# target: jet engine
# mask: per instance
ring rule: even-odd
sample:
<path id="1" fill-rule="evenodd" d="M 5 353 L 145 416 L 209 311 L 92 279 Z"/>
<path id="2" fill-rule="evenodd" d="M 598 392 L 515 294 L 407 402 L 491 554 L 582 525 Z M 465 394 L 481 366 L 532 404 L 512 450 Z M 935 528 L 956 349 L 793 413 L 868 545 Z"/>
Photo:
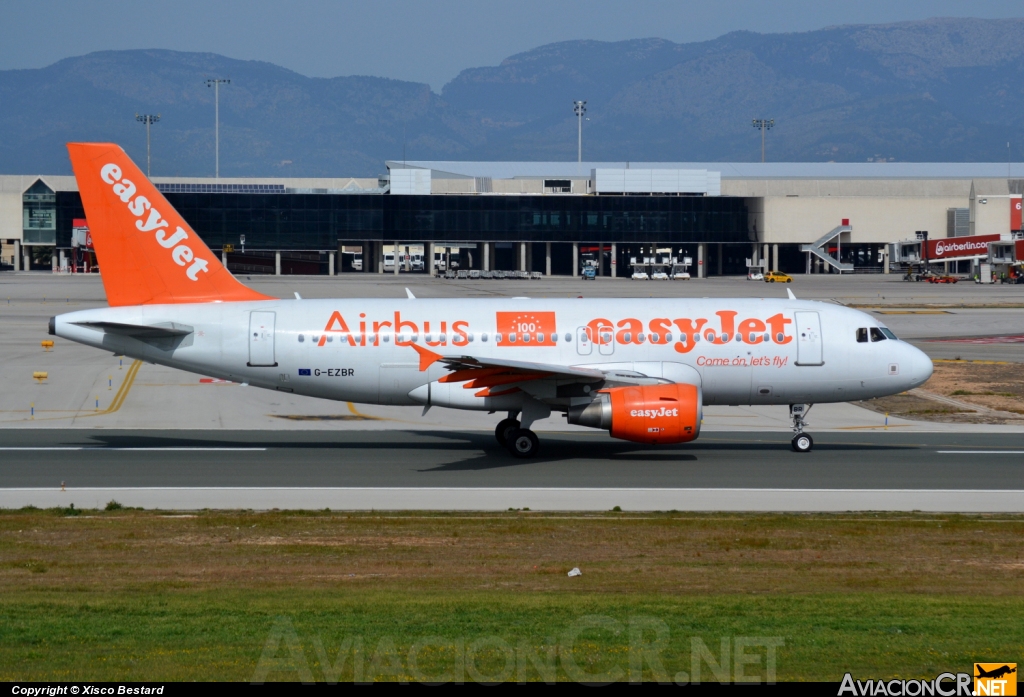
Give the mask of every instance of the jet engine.
<path id="1" fill-rule="evenodd" d="M 697 385 L 673 383 L 668 384 L 616 387 L 599 391 L 592 402 L 571 407 L 567 415 L 568 423 L 609 430 L 612 437 L 635 442 L 654 444 L 682 443 L 694 440 L 699 434 L 702 417 L 702 394 Z"/>

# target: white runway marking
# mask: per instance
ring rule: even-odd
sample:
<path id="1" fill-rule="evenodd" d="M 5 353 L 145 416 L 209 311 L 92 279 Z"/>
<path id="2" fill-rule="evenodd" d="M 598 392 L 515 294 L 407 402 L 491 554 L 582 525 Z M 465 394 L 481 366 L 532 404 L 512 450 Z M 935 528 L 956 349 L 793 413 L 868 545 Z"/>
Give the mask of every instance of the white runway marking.
<path id="1" fill-rule="evenodd" d="M 231 452 L 240 451 L 266 451 L 266 447 L 117 447 L 95 446 L 58 446 L 50 447 L 46 446 L 16 447 L 0 447 L 0 451 L 82 451 L 87 450 L 120 451 L 210 451 L 218 452 L 223 451 Z"/>
<path id="2" fill-rule="evenodd" d="M 1024 454 L 1024 451 L 1020 450 L 1013 451 L 1003 450 L 988 450 L 956 451 L 948 450 L 946 451 L 936 451 L 940 454 L 1019 454 Z"/>

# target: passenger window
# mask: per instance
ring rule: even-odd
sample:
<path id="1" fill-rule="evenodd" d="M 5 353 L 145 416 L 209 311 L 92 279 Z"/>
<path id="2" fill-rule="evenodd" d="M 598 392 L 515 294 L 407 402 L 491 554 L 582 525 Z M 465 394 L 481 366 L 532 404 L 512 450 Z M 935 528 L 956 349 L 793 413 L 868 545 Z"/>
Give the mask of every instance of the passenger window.
<path id="1" fill-rule="evenodd" d="M 565 340 L 566 342 L 570 342 L 572 341 L 572 337 L 571 333 L 566 333 L 565 336 Z"/>
<path id="2" fill-rule="evenodd" d="M 645 335 L 642 333 L 638 333 L 637 338 L 638 343 L 642 343 L 641 344 L 645 342 Z"/>
<path id="3" fill-rule="evenodd" d="M 627 343 L 631 343 L 632 341 L 632 336 L 630 332 L 626 332 L 623 334 L 624 342 Z"/>
<path id="4" fill-rule="evenodd" d="M 550 339 L 552 343 L 557 343 L 558 337 L 557 333 L 552 333 Z"/>
<path id="5" fill-rule="evenodd" d="M 488 340 L 488 335 L 486 332 L 482 332 L 484 333 L 481 333 L 481 341 L 483 342 L 487 342 Z"/>
<path id="6" fill-rule="evenodd" d="M 856 341 L 859 343 L 864 343 L 868 342 L 868 333 L 866 328 L 858 328 L 856 331 Z"/>
<path id="7" fill-rule="evenodd" d="M 305 341 L 304 335 L 300 334 L 298 336 L 298 342 L 301 343 Z"/>
<path id="8" fill-rule="evenodd" d="M 870 333 L 871 341 L 874 342 L 882 341 L 886 340 L 886 336 L 876 327 L 870 328 Z"/>

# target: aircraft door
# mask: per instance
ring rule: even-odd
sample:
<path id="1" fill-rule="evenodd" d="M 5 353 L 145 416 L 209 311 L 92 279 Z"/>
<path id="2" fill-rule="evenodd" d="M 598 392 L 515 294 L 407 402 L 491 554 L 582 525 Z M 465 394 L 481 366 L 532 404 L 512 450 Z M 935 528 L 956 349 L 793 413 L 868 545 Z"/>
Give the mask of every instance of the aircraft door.
<path id="1" fill-rule="evenodd" d="M 823 365 L 823 355 L 820 319 L 819 312 L 794 312 L 795 317 L 797 340 L 797 357 L 796 364 L 804 366 L 818 366 Z"/>
<path id="2" fill-rule="evenodd" d="M 589 327 L 579 327 L 576 332 L 576 344 L 578 355 L 591 355 L 593 348 L 593 343 Z"/>
<path id="3" fill-rule="evenodd" d="M 272 367 L 277 365 L 275 358 L 275 328 L 276 312 L 254 311 L 250 313 L 249 336 L 249 360 L 248 365 L 254 367 Z"/>

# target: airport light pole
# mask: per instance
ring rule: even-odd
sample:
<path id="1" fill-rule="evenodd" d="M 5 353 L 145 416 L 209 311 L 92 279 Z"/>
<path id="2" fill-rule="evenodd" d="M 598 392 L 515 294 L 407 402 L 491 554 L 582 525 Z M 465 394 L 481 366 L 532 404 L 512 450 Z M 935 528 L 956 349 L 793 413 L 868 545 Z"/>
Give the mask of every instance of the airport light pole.
<path id="1" fill-rule="evenodd" d="M 219 178 L 219 84 L 230 84 L 231 79 L 209 79 L 204 82 L 209 87 L 213 87 L 215 91 L 215 178 Z"/>
<path id="2" fill-rule="evenodd" d="M 147 152 L 147 178 L 151 177 L 150 170 L 151 164 L 150 131 L 151 125 L 160 121 L 161 116 L 147 114 L 141 115 L 136 113 L 135 117 L 137 121 L 146 124 Z"/>
<path id="3" fill-rule="evenodd" d="M 574 112 L 578 117 L 578 162 L 582 162 L 582 123 L 583 117 L 586 112 L 586 106 L 587 102 L 584 100 L 582 101 L 578 100 L 574 102 Z"/>
<path id="4" fill-rule="evenodd" d="M 761 129 L 762 141 L 762 163 L 765 163 L 765 131 L 771 129 L 774 125 L 774 119 L 767 120 L 763 119 L 754 119 L 752 122 L 753 127 Z"/>

